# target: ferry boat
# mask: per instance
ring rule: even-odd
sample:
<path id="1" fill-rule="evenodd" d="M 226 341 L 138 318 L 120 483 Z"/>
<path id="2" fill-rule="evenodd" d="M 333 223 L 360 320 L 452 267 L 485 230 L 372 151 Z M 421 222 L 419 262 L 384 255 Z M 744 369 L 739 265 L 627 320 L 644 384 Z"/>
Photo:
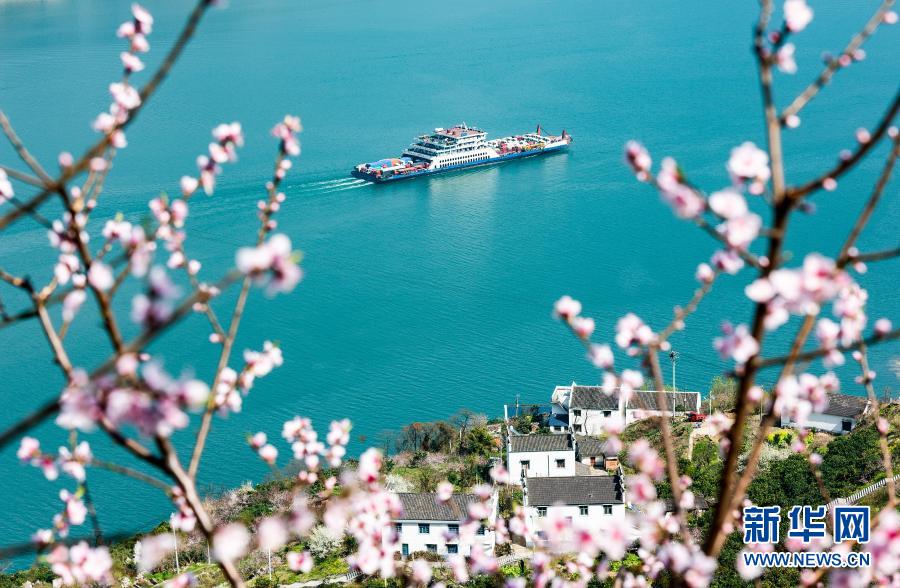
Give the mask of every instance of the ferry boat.
<path id="1" fill-rule="evenodd" d="M 489 140 L 485 131 L 462 123 L 449 128 L 436 128 L 432 133 L 420 135 L 400 156 L 357 165 L 350 173 L 354 177 L 375 182 L 385 182 L 464 169 L 477 166 L 490 165 L 509 160 L 546 154 L 566 149 L 573 139 L 564 131 L 558 136 L 544 134 L 539 124 L 535 132 Z"/>

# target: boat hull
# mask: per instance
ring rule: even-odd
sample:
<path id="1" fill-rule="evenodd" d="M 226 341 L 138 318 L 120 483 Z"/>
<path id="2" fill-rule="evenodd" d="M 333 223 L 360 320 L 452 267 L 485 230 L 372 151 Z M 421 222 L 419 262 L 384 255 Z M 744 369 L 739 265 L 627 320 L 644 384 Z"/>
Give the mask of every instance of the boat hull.
<path id="1" fill-rule="evenodd" d="M 564 144 L 525 152 L 505 154 L 489 160 L 453 165 L 437 169 L 427 169 L 416 172 L 377 177 L 370 173 L 362 172 L 355 169 L 350 172 L 350 176 L 376 183 L 385 183 L 402 180 L 457 171 L 479 167 L 495 165 L 512 160 L 539 156 L 566 150 L 569 145 Z"/>

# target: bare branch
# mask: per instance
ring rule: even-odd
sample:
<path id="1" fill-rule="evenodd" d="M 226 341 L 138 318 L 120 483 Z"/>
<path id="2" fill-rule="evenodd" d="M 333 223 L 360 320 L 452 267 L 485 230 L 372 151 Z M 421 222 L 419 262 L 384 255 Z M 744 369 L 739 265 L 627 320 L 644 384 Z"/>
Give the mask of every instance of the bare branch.
<path id="1" fill-rule="evenodd" d="M 859 144 L 849 157 L 841 159 L 837 165 L 817 178 L 797 187 L 787 189 L 787 197 L 795 201 L 803 196 L 821 188 L 827 179 L 835 180 L 855 166 L 878 142 L 885 135 L 900 107 L 900 91 L 894 97 L 888 109 L 876 127 L 869 140 Z"/>
<path id="2" fill-rule="evenodd" d="M 834 75 L 841 67 L 840 58 L 844 56 L 851 59 L 856 52 L 862 45 L 875 31 L 882 22 L 894 3 L 894 0 L 884 0 L 880 6 L 872 16 L 861 31 L 852 38 L 840 55 L 829 60 L 823 70 L 816 79 L 809 84 L 782 112 L 780 119 L 780 124 L 785 125 L 788 118 L 798 114 L 818 93 L 825 86 L 829 83 Z"/>
<path id="3" fill-rule="evenodd" d="M 15 150 L 20 157 L 38 177 L 45 187 L 53 185 L 53 180 L 46 172 L 24 145 L 12 126 L 8 118 L 4 112 L 0 109 L 0 126 Z"/>

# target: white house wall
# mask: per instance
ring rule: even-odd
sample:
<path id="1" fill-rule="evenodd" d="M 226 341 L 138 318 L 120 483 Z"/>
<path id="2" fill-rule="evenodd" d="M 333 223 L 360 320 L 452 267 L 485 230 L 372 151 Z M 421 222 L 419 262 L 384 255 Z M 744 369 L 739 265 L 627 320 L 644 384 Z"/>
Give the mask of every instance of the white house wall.
<path id="1" fill-rule="evenodd" d="M 447 538 L 449 531 L 449 525 L 454 524 L 446 521 L 413 521 L 405 520 L 394 523 L 401 526 L 395 551 L 403 554 L 403 544 L 407 546 L 407 555 L 423 551 L 428 551 L 428 545 L 434 545 L 438 554 L 445 556 L 449 554 L 447 543 L 458 545 L 458 553 L 468 557 L 471 553 L 472 543 L 464 542 L 458 537 L 452 538 L 448 543 Z M 475 535 L 474 540 L 476 545 L 480 544 L 486 553 L 493 553 L 495 540 L 493 531 L 486 529 L 484 535 Z M 429 530 L 428 534 L 419 532 L 419 524 L 429 524 Z"/>
<path id="2" fill-rule="evenodd" d="M 851 430 L 856 427 L 857 423 L 855 419 L 817 413 L 813 413 L 809 415 L 805 424 L 805 428 L 808 429 L 823 431 L 838 434 L 844 433 L 843 426 L 843 421 L 848 420 L 851 422 Z M 782 417 L 782 426 L 797 428 L 797 424 L 791 421 L 787 417 Z"/>
<path id="3" fill-rule="evenodd" d="M 522 481 L 522 461 L 529 462 L 527 477 L 563 477 L 576 475 L 575 456 L 574 449 L 556 451 L 540 452 L 509 452 L 507 468 L 509 472 L 511 482 L 521 485 Z M 556 460 L 564 460 L 564 466 L 559 468 L 556 464 Z"/>
<path id="4" fill-rule="evenodd" d="M 588 504 L 588 515 L 580 515 L 580 505 L 556 505 L 546 506 L 547 512 L 546 517 L 538 516 L 538 506 L 529 506 L 525 508 L 526 516 L 526 524 L 530 532 L 526 538 L 527 546 L 533 546 L 532 536 L 540 529 L 542 518 L 551 517 L 569 518 L 573 521 L 586 520 L 593 526 L 601 526 L 605 521 L 625 517 L 625 504 L 612 504 L 612 514 L 603 514 L 603 504 Z"/>

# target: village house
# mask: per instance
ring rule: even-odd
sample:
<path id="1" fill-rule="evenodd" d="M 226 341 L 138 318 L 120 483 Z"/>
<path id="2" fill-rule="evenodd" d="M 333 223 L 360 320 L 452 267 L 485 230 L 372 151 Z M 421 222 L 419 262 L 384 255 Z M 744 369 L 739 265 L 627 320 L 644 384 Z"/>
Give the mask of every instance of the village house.
<path id="1" fill-rule="evenodd" d="M 843 434 L 852 431 L 857 425 L 871 410 L 868 398 L 859 396 L 836 393 L 828 393 L 828 406 L 823 412 L 810 414 L 807 418 L 803 428 L 811 430 L 817 430 L 837 434 Z M 791 420 L 789 415 L 781 415 L 781 427 L 799 428 L 797 423 Z"/>
<path id="2" fill-rule="evenodd" d="M 507 469 L 512 483 L 521 484 L 523 479 L 533 477 L 575 476 L 576 453 L 572 436 L 568 434 L 540 434 L 518 435 L 510 432 L 507 439 Z"/>
<path id="3" fill-rule="evenodd" d="M 447 504 L 438 504 L 435 493 L 398 493 L 403 509 L 403 517 L 393 520 L 398 539 L 399 552 L 405 557 L 418 552 L 429 552 L 445 556 L 455 554 L 470 555 L 473 545 L 478 545 L 487 553 L 492 553 L 495 545 L 495 536 L 493 531 L 483 526 L 478 529 L 474 537 L 474 541 L 467 541 L 460 536 L 460 527 L 466 519 L 468 505 L 480 500 L 475 494 L 453 494 Z M 492 524 L 497 518 L 497 494 L 491 500 L 491 513 L 489 520 Z"/>
<path id="4" fill-rule="evenodd" d="M 663 411 L 656 391 L 634 391 L 627 403 L 624 396 L 618 389 L 608 394 L 599 386 L 586 386 L 573 383 L 567 386 L 558 386 L 553 390 L 550 418 L 559 423 L 567 422 L 569 431 L 579 435 L 601 435 L 612 420 L 623 422 L 626 426 L 636 421 L 648 418 L 663 416 L 669 417 L 685 412 L 701 412 L 701 398 L 699 392 L 681 392 L 665 391 L 667 411 Z M 550 429 L 555 432 L 562 432 L 562 426 Z"/>
<path id="5" fill-rule="evenodd" d="M 563 518 L 573 521 L 583 519 L 590 525 L 602 526 L 605 521 L 626 516 L 624 500 L 625 490 L 622 474 L 618 471 L 615 475 L 603 476 L 541 477 L 526 478 L 523 490 L 523 503 L 528 529 L 528 546 L 532 545 L 531 537 L 536 536 L 538 543 L 544 535 L 541 530 L 541 520 L 547 517 Z"/>
<path id="6" fill-rule="evenodd" d="M 599 438 L 582 435 L 574 436 L 576 448 L 576 458 L 579 463 L 589 466 L 593 470 L 601 470 L 611 472 L 616 471 L 619 465 L 618 453 L 612 450 L 608 441 L 601 441 Z"/>

